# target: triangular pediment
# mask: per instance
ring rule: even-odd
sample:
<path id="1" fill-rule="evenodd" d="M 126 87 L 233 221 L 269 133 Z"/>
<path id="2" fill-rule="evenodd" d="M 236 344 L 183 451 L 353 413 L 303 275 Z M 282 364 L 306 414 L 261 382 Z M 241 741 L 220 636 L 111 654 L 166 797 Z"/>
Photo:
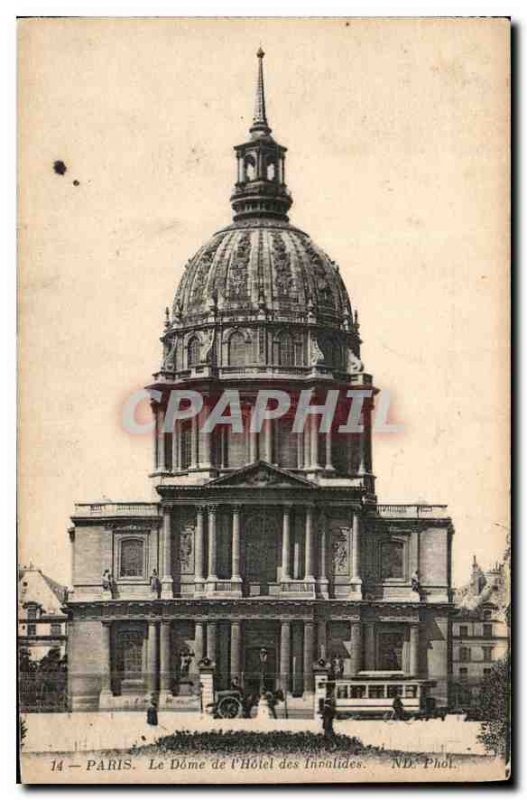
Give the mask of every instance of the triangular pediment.
<path id="1" fill-rule="evenodd" d="M 273 488 L 307 488 L 312 489 L 318 487 L 313 482 L 271 465 L 266 462 L 259 461 L 228 474 L 212 481 L 207 485 L 217 485 L 233 487 L 262 488 L 272 487 Z"/>

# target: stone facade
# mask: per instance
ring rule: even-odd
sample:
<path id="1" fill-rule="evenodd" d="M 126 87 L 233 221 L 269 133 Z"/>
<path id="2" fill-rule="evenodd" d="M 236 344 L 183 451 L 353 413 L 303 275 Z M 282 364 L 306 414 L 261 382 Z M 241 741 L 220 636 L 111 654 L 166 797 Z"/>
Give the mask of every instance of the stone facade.
<path id="1" fill-rule="evenodd" d="M 449 613 L 451 606 L 450 559 L 453 528 L 444 506 L 379 504 L 375 492 L 371 439 L 374 386 L 360 359 L 359 323 L 335 263 L 286 217 L 292 200 L 285 184 L 285 148 L 275 143 L 266 119 L 261 51 L 255 115 L 248 142 L 236 147 L 237 180 L 232 197 L 234 223 L 218 233 L 188 262 L 162 335 L 162 364 L 149 388 L 155 425 L 152 481 L 158 500 L 150 504 L 79 503 L 72 518 L 73 577 L 69 605 L 71 620 L 70 693 L 73 709 L 136 707 L 154 692 L 163 708 L 200 708 L 198 663 L 205 655 L 214 663 L 214 689 L 228 688 L 235 677 L 247 691 L 257 688 L 264 670 L 267 685 L 284 690 L 290 710 L 313 710 L 314 660 L 329 660 L 342 676 L 368 678 L 387 676 L 422 681 L 439 703 L 446 704 L 450 653 Z M 292 403 L 288 416 L 265 422 L 261 432 L 252 430 L 258 390 L 286 391 Z M 239 391 L 242 426 L 225 423 L 209 432 L 203 427 L 223 390 Z M 327 404 L 330 390 L 339 392 L 334 423 L 325 431 L 321 415 L 310 414 L 301 433 L 293 430 L 293 416 L 309 390 L 311 406 Z M 205 399 L 199 417 L 170 423 L 170 395 L 174 389 L 194 390 Z M 358 433 L 338 431 L 350 410 L 347 388 L 366 392 Z"/>
<path id="2" fill-rule="evenodd" d="M 482 570 L 474 557 L 471 579 L 469 583 L 456 592 L 455 599 L 456 608 L 452 618 L 452 701 L 453 705 L 467 709 L 477 705 L 483 679 L 497 661 L 504 659 L 507 655 L 509 647 L 508 607 L 509 603 L 508 566 L 506 562 L 495 565 L 492 569 Z"/>

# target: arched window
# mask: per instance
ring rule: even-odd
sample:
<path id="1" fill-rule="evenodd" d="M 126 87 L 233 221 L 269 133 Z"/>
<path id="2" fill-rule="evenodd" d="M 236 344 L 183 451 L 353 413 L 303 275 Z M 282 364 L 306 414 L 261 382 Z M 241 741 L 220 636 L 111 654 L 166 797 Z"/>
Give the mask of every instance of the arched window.
<path id="1" fill-rule="evenodd" d="M 254 157 L 251 155 L 247 155 L 244 160 L 244 169 L 245 179 L 252 182 L 256 177 L 256 163 Z"/>
<path id="2" fill-rule="evenodd" d="M 191 338 L 188 344 L 188 367 L 191 368 L 199 364 L 200 362 L 200 342 L 199 337 L 195 336 Z"/>
<path id="3" fill-rule="evenodd" d="M 142 577 L 144 574 L 144 543 L 142 539 L 122 539 L 120 549 L 120 577 Z"/>
<path id="4" fill-rule="evenodd" d="M 321 348 L 324 354 L 326 366 L 337 367 L 337 368 L 341 366 L 341 350 L 340 343 L 333 337 L 327 336 L 322 338 L 321 343 Z"/>
<path id="5" fill-rule="evenodd" d="M 230 336 L 228 344 L 228 362 L 230 366 L 244 366 L 247 362 L 247 355 L 248 345 L 242 333 L 237 331 Z"/>
<path id="6" fill-rule="evenodd" d="M 186 420 L 181 422 L 180 433 L 181 444 L 180 457 L 180 465 L 182 470 L 187 470 L 191 463 L 192 449 L 192 441 L 191 420 Z"/>
<path id="7" fill-rule="evenodd" d="M 276 176 L 276 167 L 275 162 L 271 161 L 267 163 L 266 172 L 266 176 L 268 180 L 275 180 Z"/>
<path id="8" fill-rule="evenodd" d="M 294 366 L 295 362 L 295 350 L 293 338 L 289 333 L 282 333 L 279 339 L 278 346 L 278 362 L 280 366 Z"/>

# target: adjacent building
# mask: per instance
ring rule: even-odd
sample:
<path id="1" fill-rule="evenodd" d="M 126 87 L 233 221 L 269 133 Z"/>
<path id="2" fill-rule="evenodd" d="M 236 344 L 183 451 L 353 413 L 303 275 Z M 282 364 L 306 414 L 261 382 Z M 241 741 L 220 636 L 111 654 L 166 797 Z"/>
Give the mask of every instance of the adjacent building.
<path id="1" fill-rule="evenodd" d="M 24 649 L 30 659 L 35 662 L 40 662 L 52 649 L 57 650 L 62 659 L 66 654 L 67 626 L 67 616 L 63 608 L 66 597 L 66 589 L 37 568 L 23 566 L 18 570 L 18 639 L 19 649 Z"/>
<path id="2" fill-rule="evenodd" d="M 149 386 L 155 426 L 152 480 L 156 498 L 152 503 L 103 501 L 77 504 L 72 519 L 72 588 L 68 601 L 70 628 L 69 694 L 73 709 L 139 707 L 155 692 L 162 708 L 197 709 L 199 705 L 198 664 L 205 655 L 214 663 L 216 689 L 228 688 L 235 678 L 247 689 L 257 687 L 262 668 L 268 684 L 284 689 L 290 710 L 313 713 L 313 664 L 317 659 L 332 660 L 341 674 L 367 685 L 382 676 L 422 682 L 440 705 L 447 702 L 450 657 L 451 565 L 452 523 L 444 505 L 384 505 L 377 500 L 372 455 L 373 378 L 362 363 L 359 318 L 336 263 L 301 230 L 288 221 L 292 198 L 286 184 L 286 149 L 273 138 L 266 111 L 263 78 L 263 52 L 259 50 L 255 113 L 246 141 L 235 147 L 236 179 L 231 198 L 233 222 L 217 232 L 189 259 L 162 332 L 162 362 Z M 266 421 L 261 432 L 251 430 L 258 390 L 287 391 L 292 406 L 283 418 Z M 319 415 L 309 415 L 301 432 L 293 430 L 293 418 L 308 389 L 312 405 L 328 403 L 330 389 L 340 392 L 333 424 L 326 430 Z M 195 390 L 204 400 L 199 417 L 165 424 L 173 389 Z M 239 392 L 242 426 L 224 423 L 210 431 L 203 424 L 225 390 Z M 365 392 L 360 432 L 344 433 L 338 429 L 350 412 L 349 388 Z"/>
<path id="3" fill-rule="evenodd" d="M 467 709 L 477 707 L 482 681 L 492 668 L 494 663 L 506 657 L 509 645 L 508 607 L 509 601 L 508 572 L 507 563 L 499 563 L 486 570 L 481 569 L 474 555 L 470 582 L 455 593 L 456 609 L 453 616 L 452 627 L 453 657 L 452 669 L 453 691 L 452 701 L 453 705 Z"/>

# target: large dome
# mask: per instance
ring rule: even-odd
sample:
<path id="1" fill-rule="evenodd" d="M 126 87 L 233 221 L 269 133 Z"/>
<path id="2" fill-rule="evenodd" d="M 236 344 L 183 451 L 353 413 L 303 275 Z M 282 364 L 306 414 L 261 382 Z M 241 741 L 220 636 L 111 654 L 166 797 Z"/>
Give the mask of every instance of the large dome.
<path id="1" fill-rule="evenodd" d="M 265 311 L 268 319 L 290 317 L 297 322 L 313 314 L 319 323 L 338 328 L 350 326 L 352 322 L 350 302 L 337 266 L 305 233 L 283 221 L 261 218 L 253 218 L 238 222 L 216 233 L 188 262 L 174 300 L 173 317 L 188 323 L 208 317 L 213 306 L 219 317 L 232 314 L 242 317 Z"/>

